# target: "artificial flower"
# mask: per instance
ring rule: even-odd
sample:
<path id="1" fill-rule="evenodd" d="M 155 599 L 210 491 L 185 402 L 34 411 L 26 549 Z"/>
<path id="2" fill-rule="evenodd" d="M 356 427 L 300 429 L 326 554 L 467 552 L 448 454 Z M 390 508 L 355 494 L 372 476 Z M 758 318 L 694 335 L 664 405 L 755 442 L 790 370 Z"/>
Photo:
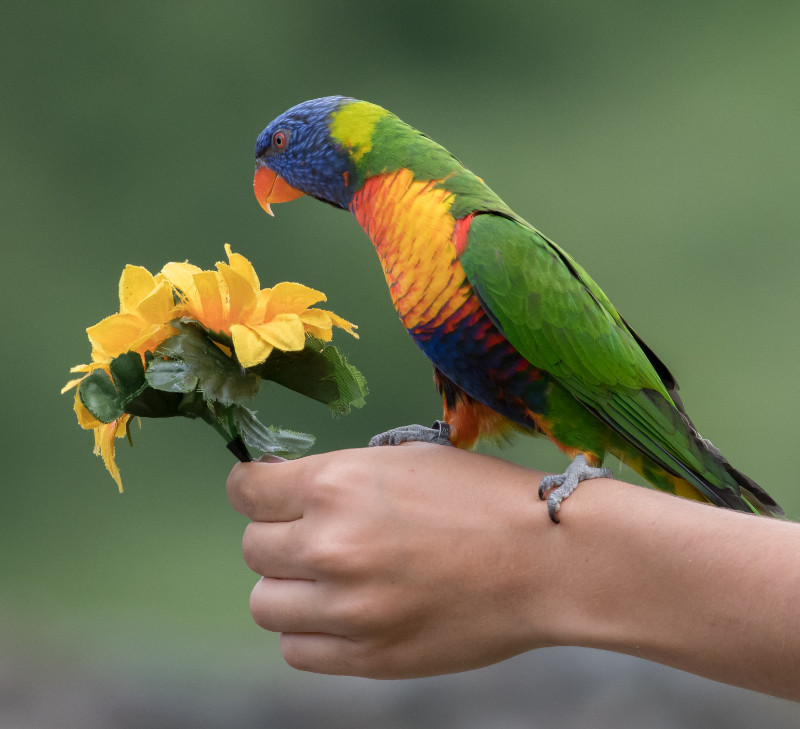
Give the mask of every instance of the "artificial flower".
<path id="1" fill-rule="evenodd" d="M 347 413 L 351 406 L 362 407 L 367 390 L 363 376 L 330 345 L 333 327 L 340 327 L 357 338 L 354 325 L 331 312 L 312 306 L 327 299 L 324 294 L 301 284 L 285 282 L 263 290 L 251 262 L 225 245 L 228 263 L 216 263 L 216 270 L 203 270 L 187 262 L 166 264 L 156 276 L 140 266 L 127 265 L 119 281 L 119 311 L 86 330 L 92 347 L 92 362 L 71 368 L 82 376 L 67 382 L 61 393 L 76 388 L 74 407 L 80 427 L 95 432 L 95 454 L 101 457 L 121 492 L 123 487 L 115 458 L 115 439 L 128 435 L 130 418 L 182 416 L 206 421 L 225 438 L 229 448 L 240 460 L 250 460 L 248 445 L 272 454 L 298 456 L 313 444 L 312 436 L 263 425 L 244 404 L 255 394 L 262 379 L 271 380 L 328 405 L 335 413 Z M 289 354 L 262 366 L 275 349 Z"/>
<path id="2" fill-rule="evenodd" d="M 131 351 L 141 354 L 153 350 L 177 331 L 168 323 L 178 314 L 174 301 L 170 284 L 163 276 L 155 277 L 142 267 L 129 265 L 124 269 L 119 282 L 119 312 L 108 317 L 86 330 L 92 349 L 92 363 L 71 367 L 71 372 L 84 372 L 83 376 L 70 381 L 61 389 L 62 394 L 76 386 L 74 408 L 81 428 L 95 431 L 95 454 L 102 457 L 107 468 L 121 491 L 122 487 L 119 470 L 115 462 L 114 438 L 127 436 L 127 426 L 131 416 L 126 414 L 108 423 L 98 420 L 86 407 L 80 397 L 80 383 L 91 373 L 99 369 L 108 372 L 108 366 L 113 358 L 123 353 Z"/>
<path id="3" fill-rule="evenodd" d="M 244 256 L 232 252 L 230 245 L 225 244 L 228 263 L 216 263 L 217 271 L 204 271 L 189 263 L 169 263 L 160 272 L 172 285 L 180 297 L 184 315 L 201 323 L 209 332 L 230 338 L 238 360 L 243 367 L 251 367 L 263 363 L 274 349 L 285 351 L 298 351 L 304 349 L 307 333 L 325 341 L 331 341 L 333 325 L 339 327 L 356 337 L 353 324 L 328 311 L 310 307 L 327 299 L 323 293 L 298 283 L 284 282 L 263 290 L 253 266 Z"/>
<path id="4" fill-rule="evenodd" d="M 176 332 L 169 322 L 180 315 L 173 298 L 170 282 L 162 275 L 154 276 L 143 267 L 128 265 L 123 271 L 119 284 L 120 312 L 104 319 L 86 330 L 92 347 L 92 361 L 106 361 L 125 352 L 135 351 L 143 355 L 147 351 L 152 351 L 167 338 Z"/>

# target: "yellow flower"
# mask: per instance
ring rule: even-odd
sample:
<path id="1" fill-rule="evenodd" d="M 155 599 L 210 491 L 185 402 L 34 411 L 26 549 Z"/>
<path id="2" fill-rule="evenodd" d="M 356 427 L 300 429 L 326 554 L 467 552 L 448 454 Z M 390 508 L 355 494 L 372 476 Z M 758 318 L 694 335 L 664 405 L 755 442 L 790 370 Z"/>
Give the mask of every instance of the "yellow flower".
<path id="1" fill-rule="evenodd" d="M 357 337 L 354 325 L 331 312 L 311 307 L 327 298 L 320 292 L 297 283 L 280 283 L 271 289 L 262 289 L 253 266 L 243 255 L 236 255 L 226 243 L 227 263 L 216 263 L 216 270 L 205 271 L 188 263 L 169 263 L 155 276 L 142 267 L 129 265 L 123 271 L 119 284 L 119 311 L 86 330 L 92 347 L 92 362 L 73 367 L 70 372 L 82 374 L 64 385 L 63 393 L 76 387 L 74 407 L 81 428 L 94 431 L 95 441 L 94 453 L 103 459 L 106 467 L 122 492 L 120 473 L 115 461 L 115 439 L 127 436 L 131 415 L 124 413 L 111 422 L 102 422 L 87 408 L 80 396 L 81 383 L 95 370 L 102 369 L 112 381 L 113 361 L 130 351 L 142 355 L 154 351 L 167 339 L 179 333 L 171 322 L 185 317 L 196 321 L 212 335 L 221 335 L 232 344 L 239 364 L 246 368 L 262 363 L 275 348 L 286 351 L 303 350 L 307 333 L 325 341 L 331 341 L 333 327 L 337 326 Z M 216 414 L 209 408 L 207 422 L 212 422 Z M 218 343 L 229 358 L 232 351 Z M 90 407 L 93 395 L 84 392 Z M 121 411 L 112 409 L 107 416 L 112 417 Z"/>
<path id="2" fill-rule="evenodd" d="M 261 289 L 258 277 L 252 265 L 244 256 L 232 252 L 230 245 L 225 244 L 229 263 L 216 263 L 217 271 L 205 271 L 189 263 L 168 263 L 161 272 L 181 296 L 183 315 L 195 319 L 211 332 L 221 334 L 231 338 L 238 362 L 245 368 L 263 363 L 275 348 L 285 351 L 297 351 L 304 348 L 306 332 L 327 342 L 332 338 L 332 326 L 338 326 L 356 337 L 355 325 L 328 311 L 309 307 L 327 299 L 323 293 L 297 283 L 283 282 L 270 289 Z"/>
<path id="3" fill-rule="evenodd" d="M 168 322 L 180 315 L 174 301 L 170 284 L 163 275 L 154 276 L 142 267 L 127 265 L 119 281 L 120 312 L 106 318 L 86 330 L 92 347 L 92 362 L 71 368 L 71 372 L 85 372 L 85 376 L 69 381 L 62 390 L 62 394 L 77 385 L 93 370 L 107 365 L 114 357 L 129 351 L 135 351 L 141 354 L 153 350 L 166 339 L 177 332 Z"/>
<path id="4" fill-rule="evenodd" d="M 180 315 L 174 301 L 170 284 L 162 275 L 154 276 L 142 267 L 128 265 L 123 272 L 119 284 L 120 311 L 86 330 L 92 346 L 92 362 L 71 368 L 71 373 L 84 372 L 83 376 L 69 381 L 62 389 L 62 394 L 77 386 L 74 407 L 80 426 L 85 429 L 95 431 L 95 454 L 102 457 L 107 468 L 122 492 L 119 470 L 115 462 L 114 438 L 127 436 L 127 427 L 131 416 L 127 414 L 110 423 L 104 423 L 96 419 L 82 403 L 79 393 L 79 385 L 87 375 L 100 367 L 108 373 L 108 364 L 114 357 L 129 351 L 134 351 L 143 355 L 146 351 L 152 351 L 166 339 L 177 332 L 168 322 Z"/>
<path id="5" fill-rule="evenodd" d="M 119 284 L 120 311 L 86 330 L 92 347 L 92 363 L 73 366 L 71 372 L 85 372 L 84 376 L 69 381 L 62 389 L 62 394 L 76 386 L 92 371 L 99 368 L 108 369 L 108 363 L 115 357 L 131 350 L 143 354 L 154 349 L 166 339 L 177 332 L 168 322 L 180 315 L 174 302 L 170 283 L 161 274 L 155 277 L 142 267 L 128 265 L 123 272 Z M 89 413 L 83 414 L 76 406 L 79 422 L 88 429 L 96 426 L 84 424 L 94 420 Z"/>
<path id="6" fill-rule="evenodd" d="M 120 311 L 86 330 L 93 348 L 92 356 L 93 362 L 105 362 L 125 352 L 135 351 L 143 355 L 147 351 L 153 351 L 160 343 L 177 332 L 168 322 L 180 315 L 174 301 L 170 282 L 162 275 L 154 276 L 143 267 L 128 265 L 124 270 L 119 283 Z"/>

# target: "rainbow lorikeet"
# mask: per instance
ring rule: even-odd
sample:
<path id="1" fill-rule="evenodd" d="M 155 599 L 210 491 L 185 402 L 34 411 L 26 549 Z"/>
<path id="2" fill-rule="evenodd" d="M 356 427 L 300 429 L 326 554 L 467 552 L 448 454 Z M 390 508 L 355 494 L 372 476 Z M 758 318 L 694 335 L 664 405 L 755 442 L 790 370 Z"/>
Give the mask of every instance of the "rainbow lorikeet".
<path id="1" fill-rule="evenodd" d="M 584 479 L 611 475 L 600 467 L 605 453 L 613 453 L 655 486 L 673 493 L 741 511 L 783 515 L 781 508 L 758 484 L 734 468 L 709 441 L 701 438 L 685 413 L 674 376 L 634 332 L 583 268 L 570 255 L 511 210 L 490 188 L 443 147 L 381 107 L 364 101 L 335 96 L 303 102 L 274 119 L 257 138 L 254 187 L 259 203 L 271 214 L 270 203 L 287 201 L 305 194 L 354 213 L 379 255 L 393 302 L 403 324 L 434 366 L 434 379 L 443 399 L 444 417 L 431 428 L 410 425 L 375 437 L 373 445 L 423 439 L 469 448 L 479 439 L 515 430 L 547 436 L 574 460 L 564 474 L 545 478 L 539 496 L 549 491 L 548 510 L 553 522 L 562 500 Z"/>

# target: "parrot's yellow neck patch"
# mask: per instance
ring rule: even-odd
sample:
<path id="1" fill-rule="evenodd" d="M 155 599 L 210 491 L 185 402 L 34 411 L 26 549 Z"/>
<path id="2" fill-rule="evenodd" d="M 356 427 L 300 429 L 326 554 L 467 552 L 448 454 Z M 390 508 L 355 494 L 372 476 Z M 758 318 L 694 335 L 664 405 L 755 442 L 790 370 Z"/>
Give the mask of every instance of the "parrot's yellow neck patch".
<path id="1" fill-rule="evenodd" d="M 359 101 L 347 104 L 337 111 L 333 113 L 330 128 L 330 136 L 351 150 L 350 155 L 356 163 L 372 148 L 372 139 L 376 123 L 391 113 L 381 107 L 365 101 Z"/>

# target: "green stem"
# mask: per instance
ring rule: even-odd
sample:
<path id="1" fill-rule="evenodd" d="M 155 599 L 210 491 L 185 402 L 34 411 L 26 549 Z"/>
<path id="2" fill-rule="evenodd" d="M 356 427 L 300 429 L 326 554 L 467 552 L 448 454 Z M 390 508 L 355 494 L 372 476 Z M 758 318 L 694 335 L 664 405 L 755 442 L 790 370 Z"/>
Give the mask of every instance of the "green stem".
<path id="1" fill-rule="evenodd" d="M 213 428 L 227 441 L 231 441 L 231 435 L 224 428 L 220 420 L 210 408 L 206 408 L 202 413 L 200 417 Z"/>
<path id="2" fill-rule="evenodd" d="M 224 408 L 224 421 L 227 425 L 227 431 L 223 423 L 223 416 L 218 416 L 210 406 L 204 410 L 201 416 L 203 420 L 213 427 L 223 438 L 226 442 L 227 447 L 237 458 L 240 462 L 251 462 L 253 459 L 239 433 L 233 417 L 233 409 L 230 407 Z"/>
<path id="3" fill-rule="evenodd" d="M 251 462 L 253 459 L 239 433 L 233 416 L 234 414 L 233 407 L 228 407 L 226 410 L 228 425 L 232 438 L 227 444 L 228 449 L 242 462 Z"/>
<path id="4" fill-rule="evenodd" d="M 241 437 L 238 436 L 226 444 L 228 449 L 240 462 L 252 462 L 253 459 Z"/>

